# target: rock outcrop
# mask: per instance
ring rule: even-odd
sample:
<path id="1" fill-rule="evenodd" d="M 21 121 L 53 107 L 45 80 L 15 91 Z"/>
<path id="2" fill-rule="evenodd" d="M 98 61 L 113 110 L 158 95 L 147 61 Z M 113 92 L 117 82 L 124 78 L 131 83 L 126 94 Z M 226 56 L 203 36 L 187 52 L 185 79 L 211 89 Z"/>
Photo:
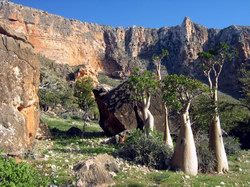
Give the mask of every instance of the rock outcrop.
<path id="1" fill-rule="evenodd" d="M 27 43 L 23 37 L 18 34 L 0 27 L 0 79 L 0 149 L 1 149 L 10 154 L 18 155 L 23 153 L 31 144 L 35 137 L 39 121 L 39 117 L 38 98 L 37 93 L 39 84 L 40 68 L 40 64 L 35 54 L 31 45 Z"/>
<path id="2" fill-rule="evenodd" d="M 99 87 L 93 90 L 99 110 L 100 115 L 100 119 L 99 123 L 102 128 L 107 136 L 112 136 L 117 134 L 125 130 L 129 130 L 137 128 L 142 129 L 144 125 L 142 120 L 138 113 L 136 106 L 134 106 L 131 100 L 129 88 L 127 82 L 125 82 L 116 88 L 112 90 L 108 90 L 103 87 Z M 152 100 L 151 104 L 150 109 L 154 117 L 155 123 L 155 128 L 160 131 L 163 131 L 164 127 L 164 111 L 162 103 L 160 97 L 152 97 Z"/>
<path id="3" fill-rule="evenodd" d="M 58 63 L 67 64 L 71 66 L 80 65 L 84 66 L 83 74 L 94 77 L 101 71 L 113 75 L 117 72 L 123 76 L 129 74 L 131 69 L 136 66 L 143 68 L 153 69 L 151 61 L 152 55 L 157 53 L 163 48 L 168 49 L 170 53 L 169 57 L 163 60 L 164 64 L 167 68 L 169 73 L 194 74 L 190 64 L 196 63 L 197 54 L 205 49 L 212 47 L 217 43 L 222 42 L 227 42 L 238 49 L 239 53 L 239 57 L 236 62 L 225 65 L 221 78 L 220 89 L 235 96 L 239 96 L 239 86 L 238 82 L 240 75 L 239 70 L 242 64 L 247 62 L 250 57 L 250 27 L 238 26 L 233 26 L 223 29 L 209 29 L 192 22 L 189 18 L 185 18 L 181 25 L 173 27 L 164 27 L 157 29 L 153 29 L 140 27 L 116 28 L 66 19 L 62 17 L 53 15 L 46 12 L 30 8 L 4 1 L 0 3 L 0 27 L 5 28 L 10 36 L 13 30 L 19 33 L 19 38 L 25 38 L 33 45 L 36 52 L 44 55 L 48 58 L 54 60 Z"/>

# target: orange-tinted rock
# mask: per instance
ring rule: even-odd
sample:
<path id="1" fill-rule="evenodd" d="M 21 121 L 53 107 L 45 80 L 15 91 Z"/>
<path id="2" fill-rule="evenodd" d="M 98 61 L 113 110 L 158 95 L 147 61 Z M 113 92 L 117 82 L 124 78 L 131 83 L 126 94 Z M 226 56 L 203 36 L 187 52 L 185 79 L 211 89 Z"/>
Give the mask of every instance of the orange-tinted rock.
<path id="1" fill-rule="evenodd" d="M 60 64 L 67 64 L 71 66 L 82 65 L 84 69 L 80 71 L 80 76 L 85 75 L 90 76 L 97 81 L 96 77 L 99 71 L 111 75 L 115 72 L 124 72 L 120 75 L 128 75 L 133 67 L 137 66 L 143 69 L 153 69 L 152 62 L 152 55 L 158 53 L 164 48 L 168 49 L 170 56 L 167 58 L 163 59 L 163 64 L 167 67 L 168 73 L 177 73 L 194 75 L 192 64 L 196 62 L 197 54 L 205 49 L 211 48 L 220 42 L 226 42 L 239 50 L 239 57 L 236 62 L 226 65 L 222 73 L 220 85 L 221 90 L 230 94 L 239 96 L 239 86 L 238 82 L 240 75 L 238 72 L 242 63 L 248 63 L 250 56 L 250 27 L 238 26 L 233 26 L 223 29 L 209 29 L 201 25 L 192 22 L 189 18 L 185 18 L 182 24 L 172 27 L 164 27 L 157 29 L 139 27 L 117 28 L 82 22 L 75 20 L 71 20 L 42 11 L 22 6 L 9 2 L 0 2 L 0 28 L 7 30 L 9 36 L 14 30 L 18 35 L 18 39 L 22 38 L 33 44 L 36 53 L 40 53 Z"/>
<path id="2" fill-rule="evenodd" d="M 16 36 L 14 31 L 12 37 L 0 34 L 0 85 L 0 148 L 9 153 L 17 155 L 23 153 L 31 145 L 36 133 L 39 122 L 39 112 L 37 91 L 38 91 L 40 71 L 40 64 L 30 44 L 26 43 L 21 39 Z M 5 32 L 0 32 L 1 33 L 7 33 Z"/>
<path id="3" fill-rule="evenodd" d="M 103 27 L 98 25 L 83 23 L 76 21 L 64 19 L 63 17 L 53 15 L 37 10 L 9 3 L 3 2 L 0 14 L 3 19 L 0 20 L 0 25 L 7 27 L 9 30 L 13 30 L 22 35 L 26 36 L 27 40 L 34 46 L 35 52 L 43 54 L 48 58 L 54 60 L 58 63 L 73 66 L 85 64 L 89 71 L 95 76 L 102 68 L 102 63 L 103 55 L 105 52 L 105 46 L 103 34 Z"/>

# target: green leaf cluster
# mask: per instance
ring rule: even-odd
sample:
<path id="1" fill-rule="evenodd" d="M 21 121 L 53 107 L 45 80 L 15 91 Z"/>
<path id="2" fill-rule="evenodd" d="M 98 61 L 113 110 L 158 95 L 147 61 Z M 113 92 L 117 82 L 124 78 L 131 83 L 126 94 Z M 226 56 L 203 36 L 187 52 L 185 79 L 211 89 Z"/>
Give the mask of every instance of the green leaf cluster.
<path id="1" fill-rule="evenodd" d="M 130 89 L 132 93 L 132 99 L 136 100 L 137 101 L 141 101 L 145 98 L 146 98 L 150 95 L 155 93 L 158 87 L 158 82 L 156 78 L 155 74 L 149 71 L 140 71 L 139 68 L 135 68 L 137 69 L 134 69 L 131 75 L 128 80 L 129 86 L 130 84 Z"/>
<path id="2" fill-rule="evenodd" d="M 26 163 L 20 162 L 22 163 L 17 163 L 12 159 L 6 158 L 2 158 L 4 157 L 0 156 L 0 186 L 10 187 L 14 187 L 43 186 L 48 186 L 49 182 L 48 178 L 44 176 L 43 176 L 35 169 L 31 166 Z"/>
<path id="3" fill-rule="evenodd" d="M 159 62 L 160 61 L 165 57 L 169 56 L 169 51 L 166 49 L 162 49 L 160 54 L 156 55 L 158 54 L 154 54 L 152 58 L 153 61 Z"/>
<path id="4" fill-rule="evenodd" d="M 85 77 L 81 79 L 76 81 L 75 88 L 75 94 L 73 94 L 77 97 L 77 101 L 79 106 L 82 110 L 87 111 L 91 108 L 96 106 L 95 104 L 95 100 L 92 94 L 93 86 L 93 79 L 89 77 Z"/>
<path id="5" fill-rule="evenodd" d="M 163 81 L 163 99 L 167 105 L 177 110 L 181 110 L 184 106 L 186 104 L 190 101 L 195 97 L 203 92 L 207 92 L 207 88 L 205 85 L 198 81 L 194 79 L 187 77 L 183 75 L 177 75 L 173 74 L 175 75 L 170 75 L 165 77 Z"/>
<path id="6" fill-rule="evenodd" d="M 203 61 L 201 62 L 203 63 L 199 64 L 204 71 L 207 71 L 212 68 L 218 66 L 222 65 L 226 62 L 224 61 L 231 61 L 235 58 L 236 58 L 238 54 L 236 50 L 228 45 L 227 43 L 221 42 L 223 43 L 219 43 L 215 48 L 204 51 L 198 54 L 199 58 Z"/>

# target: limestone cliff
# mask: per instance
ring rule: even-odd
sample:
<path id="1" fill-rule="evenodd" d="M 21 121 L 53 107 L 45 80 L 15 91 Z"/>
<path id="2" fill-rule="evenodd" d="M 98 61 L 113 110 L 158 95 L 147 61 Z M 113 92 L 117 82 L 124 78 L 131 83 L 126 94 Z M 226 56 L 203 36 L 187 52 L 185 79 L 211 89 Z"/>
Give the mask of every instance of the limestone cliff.
<path id="1" fill-rule="evenodd" d="M 196 61 L 198 53 L 207 48 L 212 47 L 217 43 L 222 42 L 227 42 L 238 49 L 239 53 L 239 58 L 237 62 L 225 66 L 222 77 L 222 81 L 220 85 L 222 90 L 236 96 L 239 89 L 238 81 L 239 75 L 238 70 L 242 63 L 248 63 L 250 56 L 250 27 L 238 26 L 232 26 L 221 30 L 215 29 L 209 29 L 194 23 L 186 17 L 181 25 L 173 27 L 164 27 L 157 29 L 153 29 L 140 27 L 116 28 L 66 19 L 62 17 L 53 15 L 46 12 L 7 2 L 1 2 L 0 7 L 0 26 L 6 28 L 10 31 L 16 31 L 19 35 L 24 37 L 33 45 L 36 52 L 41 53 L 47 57 L 61 64 L 68 64 L 71 66 L 80 65 L 84 65 L 84 74 L 95 77 L 101 70 L 105 73 L 111 74 L 115 72 L 123 72 L 122 74 L 129 74 L 130 70 L 135 66 L 152 69 L 151 56 L 166 47 L 170 53 L 170 57 L 164 60 L 164 64 L 170 73 L 174 73 L 193 74 L 190 64 Z"/>
<path id="2" fill-rule="evenodd" d="M 37 93 L 39 84 L 40 68 L 39 62 L 30 44 L 24 42 L 24 38 L 13 32 L 10 32 L 1 28 L 0 31 L 0 82 L 0 149 L 11 154 L 15 154 L 18 155 L 24 152 L 31 144 L 35 136 L 39 121 L 38 98 Z"/>

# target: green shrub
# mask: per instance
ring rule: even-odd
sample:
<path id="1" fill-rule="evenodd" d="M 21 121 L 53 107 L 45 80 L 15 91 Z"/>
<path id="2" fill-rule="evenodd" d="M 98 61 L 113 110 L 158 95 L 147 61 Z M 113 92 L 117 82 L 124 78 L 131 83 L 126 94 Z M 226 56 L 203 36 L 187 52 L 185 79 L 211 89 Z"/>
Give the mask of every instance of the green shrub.
<path id="1" fill-rule="evenodd" d="M 215 164 L 216 164 L 215 160 L 215 156 L 213 152 L 209 149 L 209 142 L 208 135 L 204 133 L 200 132 L 198 132 L 195 137 L 196 149 L 197 152 L 199 172 L 205 173 L 209 173 L 213 171 L 214 171 Z"/>
<path id="2" fill-rule="evenodd" d="M 226 153 L 230 156 L 230 155 L 234 155 L 238 153 L 239 153 L 240 149 L 241 151 L 239 140 L 236 138 L 229 136 L 225 137 L 223 137 L 224 144 Z"/>
<path id="3" fill-rule="evenodd" d="M 249 118 L 250 114 L 248 110 L 246 108 L 242 107 L 242 103 L 239 101 L 227 95 L 220 93 L 219 94 L 219 113 L 221 121 L 221 128 L 228 133 L 231 134 L 232 130 L 236 129 L 239 125 L 243 123 L 246 124 Z M 203 95 L 198 97 L 194 100 L 191 110 L 191 116 L 195 122 L 195 126 L 196 128 L 209 131 L 209 125 L 210 125 L 213 113 L 213 108 L 211 104 L 211 102 L 208 97 L 207 97 Z"/>
<path id="4" fill-rule="evenodd" d="M 129 136 L 124 145 L 123 145 L 119 148 L 117 153 L 119 157 L 134 162 L 135 164 L 146 165 L 146 166 L 158 169 L 167 169 L 168 167 L 168 163 L 172 155 L 172 150 L 167 147 L 159 137 L 154 135 L 150 137 L 146 137 L 141 131 L 137 130 L 137 131 L 132 132 Z"/>
<path id="5" fill-rule="evenodd" d="M 48 186 L 49 182 L 48 178 L 47 178 L 43 176 L 35 169 L 31 166 L 26 163 L 20 162 L 22 163 L 17 163 L 12 159 L 6 158 L 2 158 L 4 157 L 0 156 L 0 186 L 11 187 L 26 187 L 39 186 Z"/>
<path id="6" fill-rule="evenodd" d="M 122 82 L 121 80 L 117 80 L 112 78 L 105 74 L 101 73 L 98 75 L 98 80 L 100 84 L 105 84 L 113 87 L 117 87 L 118 85 L 122 83 Z"/>

